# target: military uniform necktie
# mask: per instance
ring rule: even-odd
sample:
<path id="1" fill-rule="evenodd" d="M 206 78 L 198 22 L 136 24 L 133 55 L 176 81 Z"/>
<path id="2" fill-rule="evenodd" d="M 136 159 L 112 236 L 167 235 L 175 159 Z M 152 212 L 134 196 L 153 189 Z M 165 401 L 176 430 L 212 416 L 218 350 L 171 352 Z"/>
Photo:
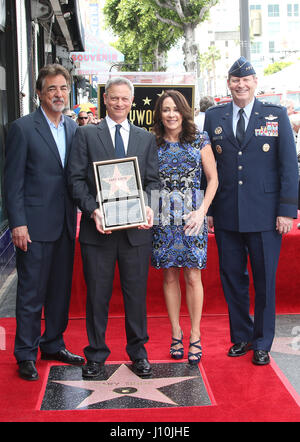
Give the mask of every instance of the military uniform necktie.
<path id="1" fill-rule="evenodd" d="M 239 113 L 240 116 L 237 124 L 236 133 L 236 138 L 240 146 L 241 146 L 245 135 L 245 120 L 243 115 L 245 110 L 241 109 L 240 108 Z"/>

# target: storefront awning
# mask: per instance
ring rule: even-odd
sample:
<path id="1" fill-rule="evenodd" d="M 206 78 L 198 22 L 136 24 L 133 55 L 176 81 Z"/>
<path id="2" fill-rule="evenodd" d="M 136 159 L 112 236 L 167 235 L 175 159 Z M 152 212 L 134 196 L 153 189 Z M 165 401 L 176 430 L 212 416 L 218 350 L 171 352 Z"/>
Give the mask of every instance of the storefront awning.
<path id="1" fill-rule="evenodd" d="M 124 55 L 116 49 L 103 41 L 100 40 L 94 36 L 87 32 L 86 35 L 86 48 L 85 52 L 73 52 L 71 56 L 73 60 L 74 64 L 75 70 L 76 75 L 97 75 L 97 73 L 102 72 L 108 71 L 113 64 L 123 62 L 124 60 Z"/>

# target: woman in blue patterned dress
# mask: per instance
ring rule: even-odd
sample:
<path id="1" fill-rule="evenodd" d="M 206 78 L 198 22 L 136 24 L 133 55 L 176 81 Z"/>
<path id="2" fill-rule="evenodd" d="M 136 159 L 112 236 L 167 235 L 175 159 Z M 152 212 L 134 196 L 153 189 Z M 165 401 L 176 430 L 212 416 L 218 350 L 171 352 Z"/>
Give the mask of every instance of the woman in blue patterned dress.
<path id="1" fill-rule="evenodd" d="M 160 178 L 162 186 L 156 218 L 154 222 L 153 231 L 152 265 L 156 268 L 163 268 L 163 286 L 165 299 L 172 330 L 172 339 L 170 353 L 172 358 L 179 359 L 184 357 L 183 340 L 183 335 L 180 323 L 181 292 L 180 287 L 180 271 L 183 267 L 186 289 L 186 300 L 191 323 L 191 327 L 188 360 L 190 364 L 199 364 L 202 354 L 202 350 L 200 338 L 200 325 L 203 301 L 203 289 L 201 279 L 201 269 L 205 268 L 207 255 L 207 234 L 206 213 L 212 201 L 218 186 L 218 181 L 215 160 L 207 133 L 199 133 L 193 121 L 192 111 L 185 98 L 182 94 L 174 90 L 168 90 L 157 100 L 154 115 L 154 127 L 158 148 Z M 206 177 L 207 185 L 204 197 L 200 187 L 202 169 Z"/>

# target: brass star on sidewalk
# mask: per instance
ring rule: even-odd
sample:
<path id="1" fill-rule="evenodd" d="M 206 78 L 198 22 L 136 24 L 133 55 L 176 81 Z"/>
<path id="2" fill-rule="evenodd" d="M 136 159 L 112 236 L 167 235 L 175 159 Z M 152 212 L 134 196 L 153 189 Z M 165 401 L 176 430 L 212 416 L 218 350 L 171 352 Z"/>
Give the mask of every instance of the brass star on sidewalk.
<path id="1" fill-rule="evenodd" d="M 300 341 L 299 337 L 295 336 L 297 337 L 281 337 L 275 338 L 272 347 L 272 352 L 276 352 L 293 355 L 300 356 Z"/>
<path id="2" fill-rule="evenodd" d="M 93 404 L 106 401 L 124 396 L 131 396 L 137 398 L 159 402 L 174 405 L 179 405 L 167 396 L 158 390 L 158 388 L 174 384 L 199 377 L 197 376 L 171 377 L 166 378 L 146 379 L 142 379 L 130 370 L 126 365 L 122 364 L 107 380 L 100 380 L 88 381 L 84 380 L 76 381 L 65 381 L 53 380 L 53 382 L 76 388 L 91 390 L 92 394 L 79 404 L 76 408 L 88 407 Z"/>

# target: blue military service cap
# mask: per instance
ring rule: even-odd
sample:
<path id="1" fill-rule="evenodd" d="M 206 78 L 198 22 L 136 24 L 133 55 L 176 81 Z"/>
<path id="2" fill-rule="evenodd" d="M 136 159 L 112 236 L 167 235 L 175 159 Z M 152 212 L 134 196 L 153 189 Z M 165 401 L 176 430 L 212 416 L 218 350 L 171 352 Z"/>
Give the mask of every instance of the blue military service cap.
<path id="1" fill-rule="evenodd" d="M 251 75 L 255 75 L 256 73 L 253 67 L 249 61 L 244 57 L 242 56 L 233 64 L 228 73 L 230 75 L 232 75 L 236 77 L 243 77 Z"/>

